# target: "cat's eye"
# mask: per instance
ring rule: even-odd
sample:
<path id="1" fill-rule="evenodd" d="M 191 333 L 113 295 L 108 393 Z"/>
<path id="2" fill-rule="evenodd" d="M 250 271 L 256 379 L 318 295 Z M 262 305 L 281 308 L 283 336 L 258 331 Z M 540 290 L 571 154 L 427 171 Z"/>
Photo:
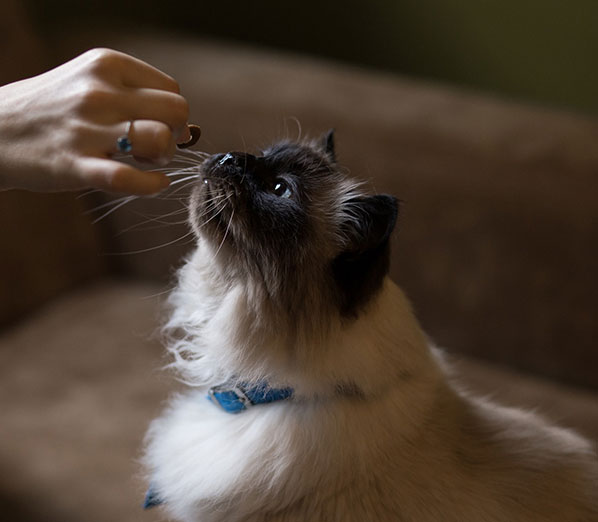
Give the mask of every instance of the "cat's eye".
<path id="1" fill-rule="evenodd" d="M 287 182 L 283 178 L 279 178 L 274 181 L 272 190 L 273 194 L 279 197 L 284 198 L 290 198 L 292 194 L 291 190 Z"/>

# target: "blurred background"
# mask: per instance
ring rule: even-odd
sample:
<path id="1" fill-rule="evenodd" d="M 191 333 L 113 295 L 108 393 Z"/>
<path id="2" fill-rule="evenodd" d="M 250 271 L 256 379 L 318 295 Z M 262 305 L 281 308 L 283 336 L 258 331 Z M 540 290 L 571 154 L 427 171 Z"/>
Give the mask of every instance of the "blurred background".
<path id="1" fill-rule="evenodd" d="M 177 2 L 174 9 L 171 3 L 135 0 L 124 3 L 115 0 L 80 2 L 73 0 L 40 1 L 24 0 L 36 26 L 47 37 L 63 36 L 65 28 L 82 25 L 116 27 L 125 32 L 144 27 L 194 36 L 209 37 L 253 45 L 288 50 L 445 83 L 460 85 L 538 104 L 567 108 L 586 113 L 595 113 L 598 109 L 598 70 L 596 66 L 598 5 L 594 0 L 527 0 L 519 2 L 512 0 L 459 0 L 448 3 L 441 0 L 420 0 L 322 1 L 280 2 L 273 0 L 250 2 L 223 0 L 216 2 Z"/>
<path id="2" fill-rule="evenodd" d="M 317 136 L 334 126 L 340 162 L 374 190 L 391 192 L 406 202 L 393 245 L 392 277 L 406 290 L 427 333 L 459 360 L 457 367 L 468 387 L 514 405 L 534 408 L 598 441 L 598 279 L 595 266 L 598 255 L 598 31 L 598 3 L 592 0 L 455 0 L 252 2 L 195 2 L 32 0 L 2 0 L 0 7 L 0 85 L 40 73 L 94 46 L 113 47 L 145 60 L 177 78 L 191 106 L 191 121 L 203 126 L 198 151 L 255 150 L 280 137 Z M 0 192 L 0 449 L 0 510 L 12 521 L 67 521 L 162 520 L 159 511 L 144 513 L 138 508 L 146 486 L 137 461 L 147 423 L 158 413 L 176 381 L 160 368 L 166 361 L 157 331 L 163 316 L 163 300 L 174 281 L 174 272 L 194 243 L 184 222 L 187 186 L 183 183 L 158 197 L 127 201 L 101 194 L 34 194 L 23 191 Z M 181 153 L 179 167 L 192 156 Z"/>

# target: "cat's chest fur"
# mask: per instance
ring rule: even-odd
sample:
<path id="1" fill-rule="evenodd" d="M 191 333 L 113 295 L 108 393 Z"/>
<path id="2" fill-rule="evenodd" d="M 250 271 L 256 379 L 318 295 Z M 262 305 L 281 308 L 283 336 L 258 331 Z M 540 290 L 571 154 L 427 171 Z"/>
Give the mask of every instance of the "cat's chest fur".
<path id="1" fill-rule="evenodd" d="M 146 460 L 153 471 L 152 481 L 166 502 L 166 510 L 177 519 L 192 522 L 250 522 L 347 521 L 505 521 L 552 520 L 562 522 L 592 520 L 598 509 L 596 503 L 584 505 L 597 471 L 582 462 L 592 458 L 591 446 L 571 432 L 548 426 L 534 415 L 471 399 L 457 391 L 445 380 L 438 362 L 423 339 L 400 290 L 388 279 L 380 296 L 380 307 L 373 307 L 363 326 L 356 325 L 334 341 L 326 374 L 377 391 L 369 398 L 322 391 L 321 396 L 296 396 L 293 400 L 253 407 L 237 415 L 224 412 L 208 400 L 205 387 L 175 399 L 166 414 L 152 425 Z M 204 311 L 213 319 L 226 312 L 213 303 Z M 242 305 L 222 301 L 229 313 L 240 313 Z M 354 352 L 352 361 L 342 361 L 342 353 L 349 348 Z M 205 351 L 208 361 L 227 355 Z M 386 362 L 375 360 L 375 349 L 386 355 Z M 388 369 L 406 357 L 410 362 L 400 363 L 401 371 Z M 234 339 L 221 330 L 221 337 L 232 343 Z M 191 301 L 201 297 L 194 286 Z M 222 344 L 215 351 L 226 350 Z"/>

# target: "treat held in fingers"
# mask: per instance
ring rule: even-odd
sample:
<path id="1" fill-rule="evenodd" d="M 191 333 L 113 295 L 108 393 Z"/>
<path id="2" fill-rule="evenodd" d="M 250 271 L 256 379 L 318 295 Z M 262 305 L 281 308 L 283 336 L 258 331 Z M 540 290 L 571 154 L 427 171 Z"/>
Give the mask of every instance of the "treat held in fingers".
<path id="1" fill-rule="evenodd" d="M 201 136 L 201 130 L 200 126 L 193 124 L 189 124 L 188 126 L 191 137 L 187 142 L 177 144 L 177 147 L 181 149 L 189 148 L 197 143 Z"/>

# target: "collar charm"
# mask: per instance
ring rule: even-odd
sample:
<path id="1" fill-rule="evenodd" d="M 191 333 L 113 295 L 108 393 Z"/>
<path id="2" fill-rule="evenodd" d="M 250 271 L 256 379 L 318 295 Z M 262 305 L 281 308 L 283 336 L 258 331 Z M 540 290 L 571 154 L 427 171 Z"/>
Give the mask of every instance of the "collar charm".
<path id="1" fill-rule="evenodd" d="M 263 382 L 255 385 L 246 385 L 242 383 L 228 384 L 221 385 L 211 388 L 208 393 L 208 399 L 224 411 L 233 414 L 239 413 L 255 405 L 264 404 L 288 399 L 292 397 L 294 392 L 292 388 L 271 388 L 267 383 Z"/>

